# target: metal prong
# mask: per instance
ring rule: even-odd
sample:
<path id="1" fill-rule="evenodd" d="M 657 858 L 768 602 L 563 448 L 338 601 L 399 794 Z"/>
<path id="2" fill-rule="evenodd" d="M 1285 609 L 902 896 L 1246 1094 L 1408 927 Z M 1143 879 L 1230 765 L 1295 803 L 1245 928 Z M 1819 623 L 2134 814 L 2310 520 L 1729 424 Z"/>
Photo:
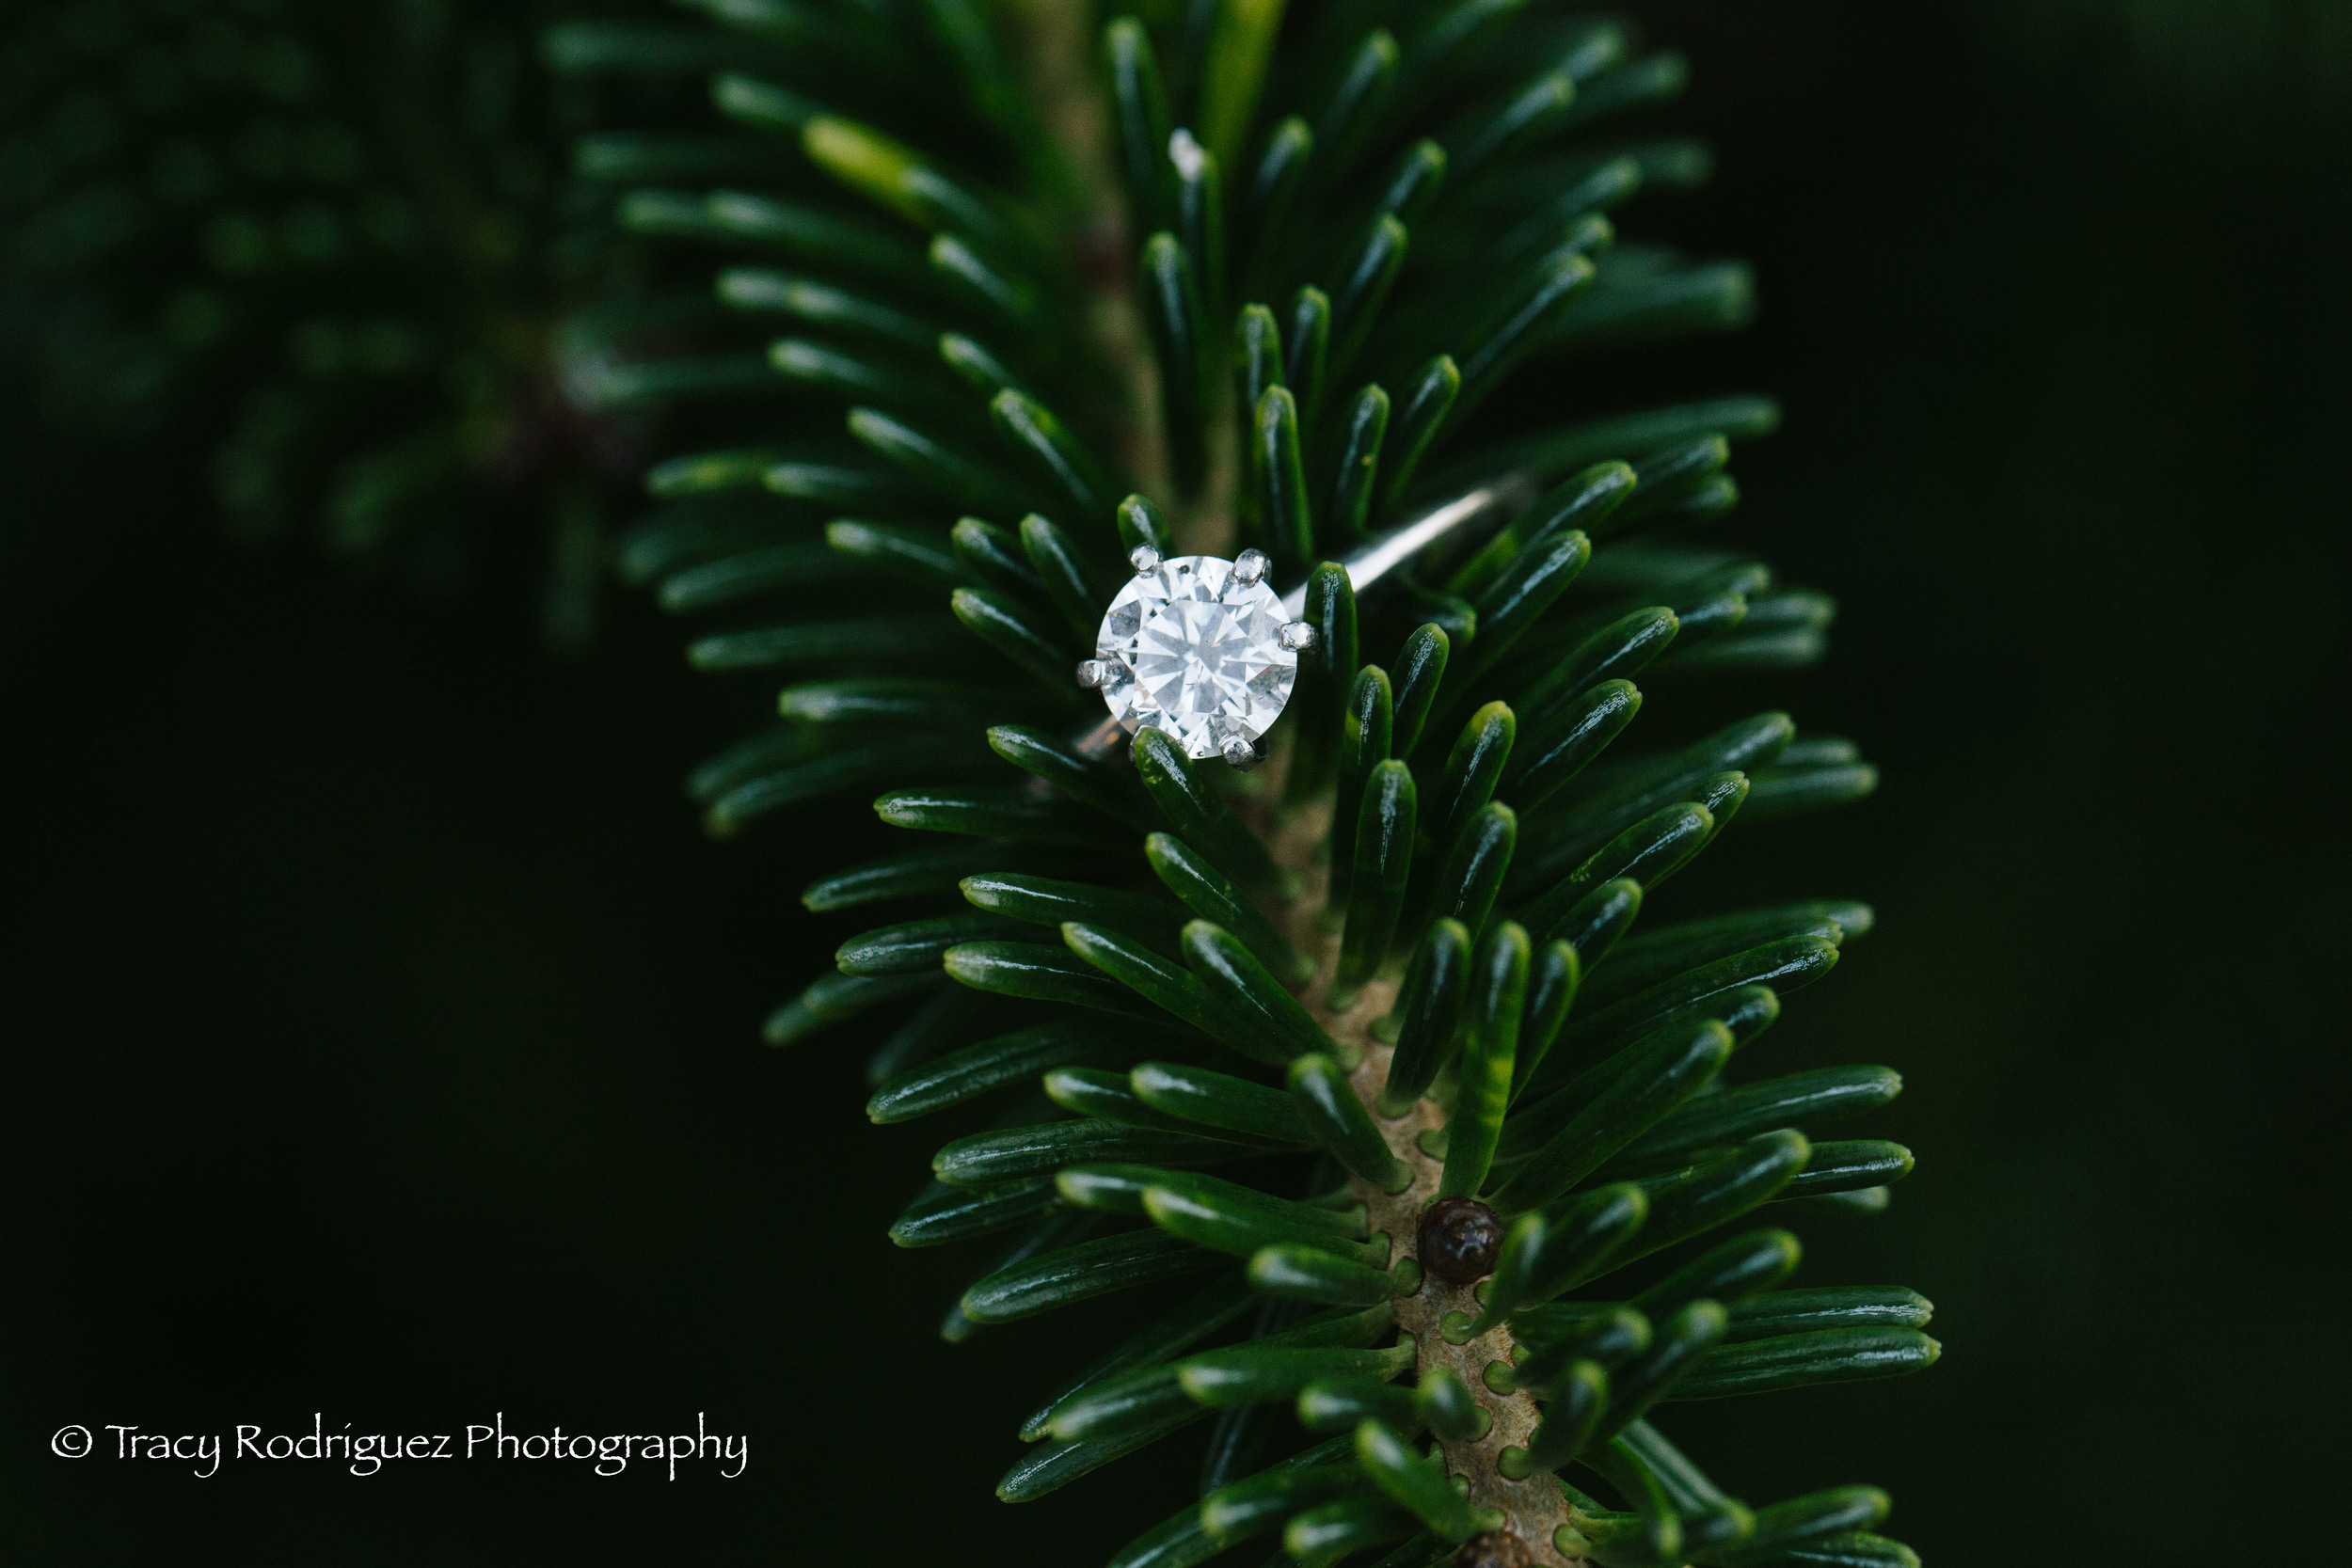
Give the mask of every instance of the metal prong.
<path id="1" fill-rule="evenodd" d="M 1167 147 L 1168 159 L 1183 178 L 1189 182 L 1200 178 L 1207 159 L 1206 151 L 1188 129 L 1180 127 L 1171 133 Z"/>
<path id="2" fill-rule="evenodd" d="M 1316 629 L 1311 623 L 1302 620 L 1287 623 L 1279 629 L 1278 638 L 1283 648 L 1302 652 L 1313 647 L 1316 640 Z"/>
<path id="3" fill-rule="evenodd" d="M 1253 547 L 1243 551 L 1234 561 L 1232 574 L 1234 579 L 1246 585 L 1255 585 L 1263 579 L 1271 563 L 1269 558 L 1263 552 Z"/>
<path id="4" fill-rule="evenodd" d="M 1162 560 L 1160 553 L 1149 544 L 1136 546 L 1130 554 L 1128 559 L 1137 576 L 1150 574 L 1160 566 Z"/>
<path id="5" fill-rule="evenodd" d="M 1102 660 L 1089 658 L 1078 662 L 1075 668 L 1076 678 L 1079 685 L 1089 689 L 1101 688 L 1109 677 L 1111 672 L 1108 664 Z"/>
<path id="6" fill-rule="evenodd" d="M 1252 743 L 1238 736 L 1228 736 L 1223 744 L 1222 752 L 1225 760 L 1237 770 L 1246 772 L 1253 769 L 1263 763 L 1266 754 L 1262 743 Z"/>

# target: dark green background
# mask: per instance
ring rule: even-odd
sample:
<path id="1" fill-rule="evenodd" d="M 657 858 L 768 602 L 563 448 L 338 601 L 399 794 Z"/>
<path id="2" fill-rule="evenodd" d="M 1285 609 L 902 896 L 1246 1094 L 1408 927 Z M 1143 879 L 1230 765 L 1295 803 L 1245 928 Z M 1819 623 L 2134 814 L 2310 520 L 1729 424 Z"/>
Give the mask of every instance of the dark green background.
<path id="1" fill-rule="evenodd" d="M 205 519 L 192 446 L 135 453 L 43 433 L 19 403 L 5 415 L 5 680 L 14 1105 L 5 1526 L 14 1560 L 507 1561 L 644 1553 L 668 1560 L 1087 1563 L 1179 1503 L 1189 1477 L 1138 1459 L 1017 1513 L 989 1498 L 1028 1402 L 1109 1317 L 998 1331 L 950 1350 L 930 1330 L 977 1257 L 897 1254 L 882 1238 L 937 1134 L 865 1124 L 855 1050 L 834 1039 L 778 1057 L 752 1028 L 842 933 L 795 903 L 828 817 L 717 847 L 701 838 L 675 781 L 769 694 L 688 677 L 671 627 L 632 603 L 585 664 L 549 664 L 509 591 L 433 608 L 295 556 L 239 556 Z M 1773 1037 L 1785 1062 L 1884 1060 L 1912 1085 L 1883 1126 L 1923 1159 L 1883 1219 L 1808 1221 L 1809 1278 L 1913 1283 L 1936 1300 L 1946 1361 L 1922 1380 L 1694 1408 L 1674 1424 L 1719 1477 L 1752 1497 L 1867 1479 L 1895 1493 L 1893 1529 L 1939 1564 L 2319 1560 L 2341 1430 L 2341 829 L 2346 116 L 2307 9 L 2242 8 L 2283 25 L 2247 44 L 2226 19 L 2131 31 L 2089 3 L 2024 28 L 2009 7 L 1718 4 L 1653 8 L 1697 69 L 1680 120 L 1715 140 L 1718 185 L 1633 225 L 1756 261 L 1765 312 L 1740 340 L 1573 370 L 1578 397 L 1771 388 L 1789 408 L 1784 433 L 1741 453 L 1740 536 L 1845 606 L 1830 666 L 1756 695 L 1864 741 L 1887 782 L 1860 811 L 1731 835 L 1684 896 L 1862 895 L 1883 924 Z M 305 1428 L 314 1408 L 365 1429 L 445 1431 L 497 1412 L 539 1430 L 672 1430 L 698 1411 L 754 1442 L 747 1477 L 589 1479 L 579 1466 L 407 1465 L 361 1481 L 326 1466 L 66 1464 L 46 1452 L 57 1424 Z"/>

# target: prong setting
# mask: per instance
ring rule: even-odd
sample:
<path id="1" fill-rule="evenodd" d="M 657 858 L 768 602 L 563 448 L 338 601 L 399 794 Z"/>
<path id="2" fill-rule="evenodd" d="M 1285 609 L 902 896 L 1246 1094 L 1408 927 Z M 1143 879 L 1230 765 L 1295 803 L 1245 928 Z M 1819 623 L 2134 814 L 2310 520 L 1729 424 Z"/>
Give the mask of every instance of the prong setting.
<path id="1" fill-rule="evenodd" d="M 1281 714 L 1294 690 L 1301 660 L 1295 645 L 1282 633 L 1300 612 L 1286 606 L 1268 582 L 1272 563 L 1262 551 L 1246 551 L 1237 561 L 1193 554 L 1166 558 L 1145 545 L 1130 555 L 1137 572 L 1114 594 L 1095 636 L 1094 657 L 1076 669 L 1081 684 L 1099 692 L 1117 726 L 1132 735 L 1148 723 L 1177 741 L 1190 758 L 1208 762 L 1221 757 L 1237 769 L 1255 768 L 1267 755 L 1261 738 Z"/>
<path id="2" fill-rule="evenodd" d="M 1281 626 L 1278 634 L 1279 641 L 1284 648 L 1296 652 L 1303 652 L 1314 647 L 1316 641 L 1316 630 L 1311 622 L 1301 620 L 1288 623 Z"/>

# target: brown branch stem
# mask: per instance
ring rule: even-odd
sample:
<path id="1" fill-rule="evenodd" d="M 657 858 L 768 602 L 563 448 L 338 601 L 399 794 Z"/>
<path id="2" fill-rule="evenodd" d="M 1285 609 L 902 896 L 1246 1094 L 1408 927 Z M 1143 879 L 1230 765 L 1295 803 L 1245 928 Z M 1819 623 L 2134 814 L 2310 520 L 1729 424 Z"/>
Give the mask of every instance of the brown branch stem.
<path id="1" fill-rule="evenodd" d="M 1015 0 L 1009 10 L 1022 32 L 1030 99 L 1068 169 L 1073 207 L 1064 223 L 1078 273 L 1090 288 L 1086 316 L 1095 348 L 1127 391 L 1114 436 L 1125 467 L 1141 488 L 1168 496 L 1168 461 L 1158 411 L 1158 381 L 1134 296 L 1131 229 L 1113 162 L 1110 128 L 1089 29 L 1092 9 L 1079 0 Z M 1455 1372 L 1493 1419 L 1483 1439 L 1442 1445 L 1449 1470 L 1467 1481 L 1473 1507 L 1499 1510 L 1539 1563 L 1560 1568 L 1583 1562 L 1561 1554 L 1552 1537 L 1567 1518 L 1565 1499 L 1555 1478 L 1542 1472 L 1514 1482 L 1498 1466 L 1504 1448 L 1527 1446 L 1541 1416 L 1532 1394 L 1494 1392 L 1484 1376 L 1489 1364 L 1508 1365 L 1513 1343 L 1505 1324 L 1457 1346 L 1447 1341 L 1440 1326 L 1449 1312 L 1479 1310 L 1470 1289 L 1424 1273 L 1420 1289 L 1396 1302 L 1400 1330 L 1414 1337 L 1419 1374 Z M 1350 1085 L 1370 1106 L 1385 1081 L 1391 1051 L 1369 1032 L 1394 1003 L 1395 982 L 1382 978 L 1363 987 L 1343 1009 L 1329 1005 L 1340 939 L 1321 920 L 1327 882 L 1319 852 L 1329 829 L 1328 802 L 1259 824 L 1299 890 L 1280 912 L 1294 942 L 1316 958 L 1315 973 L 1300 998 L 1331 1038 L 1360 1055 Z M 1442 1165 L 1418 1147 L 1421 1133 L 1443 1126 L 1444 1112 L 1424 1097 L 1405 1117 L 1378 1120 L 1391 1148 L 1415 1172 L 1412 1185 L 1393 1196 L 1356 1181 L 1373 1232 L 1390 1236 L 1392 1262 L 1415 1256 L 1419 1216 L 1436 1194 Z M 1179 549 L 1220 554 L 1232 548 L 1240 468 L 1239 442 L 1229 417 L 1213 419 L 1209 473 L 1200 490 L 1173 508 Z M 1256 815 L 1278 797 L 1279 759 L 1244 808 Z"/>
<path id="2" fill-rule="evenodd" d="M 1412 1168 L 1414 1180 L 1393 1196 L 1358 1179 L 1352 1185 L 1365 1206 L 1371 1233 L 1390 1237 L 1391 1262 L 1417 1256 L 1418 1220 L 1436 1196 L 1443 1163 L 1421 1149 L 1420 1135 L 1445 1125 L 1445 1113 L 1424 1096 L 1402 1117 L 1386 1118 L 1377 1110 L 1377 1097 L 1386 1081 L 1391 1050 L 1370 1033 L 1395 1002 L 1396 982 L 1383 977 L 1366 984 L 1344 1008 L 1328 1002 L 1341 940 L 1322 920 L 1328 878 L 1318 850 L 1328 833 L 1329 805 L 1320 803 L 1270 825 L 1269 838 L 1277 862 L 1298 879 L 1299 892 L 1280 912 L 1288 936 L 1315 960 L 1315 973 L 1299 998 L 1330 1037 L 1361 1055 L 1349 1083 L 1369 1107 L 1393 1152 Z M 1500 1395 L 1486 1383 L 1486 1368 L 1498 1362 L 1508 1368 L 1514 1342 L 1506 1323 L 1458 1345 L 1447 1342 L 1440 1326 L 1450 1312 L 1479 1313 L 1471 1285 L 1448 1283 L 1423 1269 L 1421 1287 L 1395 1302 L 1399 1328 L 1415 1338 L 1417 1377 L 1446 1370 L 1456 1373 L 1492 1419 L 1487 1434 L 1474 1442 L 1441 1442 L 1449 1472 L 1467 1481 L 1472 1507 L 1498 1509 L 1538 1562 L 1552 1568 L 1587 1568 L 1586 1560 L 1562 1553 L 1553 1537 L 1569 1521 L 1565 1496 L 1549 1471 L 1512 1481 L 1499 1468 L 1504 1448 L 1527 1448 L 1541 1417 L 1536 1401 L 1524 1390 Z"/>

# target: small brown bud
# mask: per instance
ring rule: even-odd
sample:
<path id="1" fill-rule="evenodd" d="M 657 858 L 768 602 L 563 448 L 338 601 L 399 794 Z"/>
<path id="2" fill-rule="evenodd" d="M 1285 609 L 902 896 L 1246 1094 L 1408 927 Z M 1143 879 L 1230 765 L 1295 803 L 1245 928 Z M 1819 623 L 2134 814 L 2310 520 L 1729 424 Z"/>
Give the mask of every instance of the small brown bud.
<path id="1" fill-rule="evenodd" d="M 1454 1196 L 1432 1205 L 1422 1215 L 1417 1227 L 1417 1254 L 1422 1267 L 1438 1277 L 1456 1283 L 1469 1283 L 1488 1275 L 1494 1268 L 1503 1236 L 1502 1223 L 1490 1208 L 1473 1199 Z"/>

